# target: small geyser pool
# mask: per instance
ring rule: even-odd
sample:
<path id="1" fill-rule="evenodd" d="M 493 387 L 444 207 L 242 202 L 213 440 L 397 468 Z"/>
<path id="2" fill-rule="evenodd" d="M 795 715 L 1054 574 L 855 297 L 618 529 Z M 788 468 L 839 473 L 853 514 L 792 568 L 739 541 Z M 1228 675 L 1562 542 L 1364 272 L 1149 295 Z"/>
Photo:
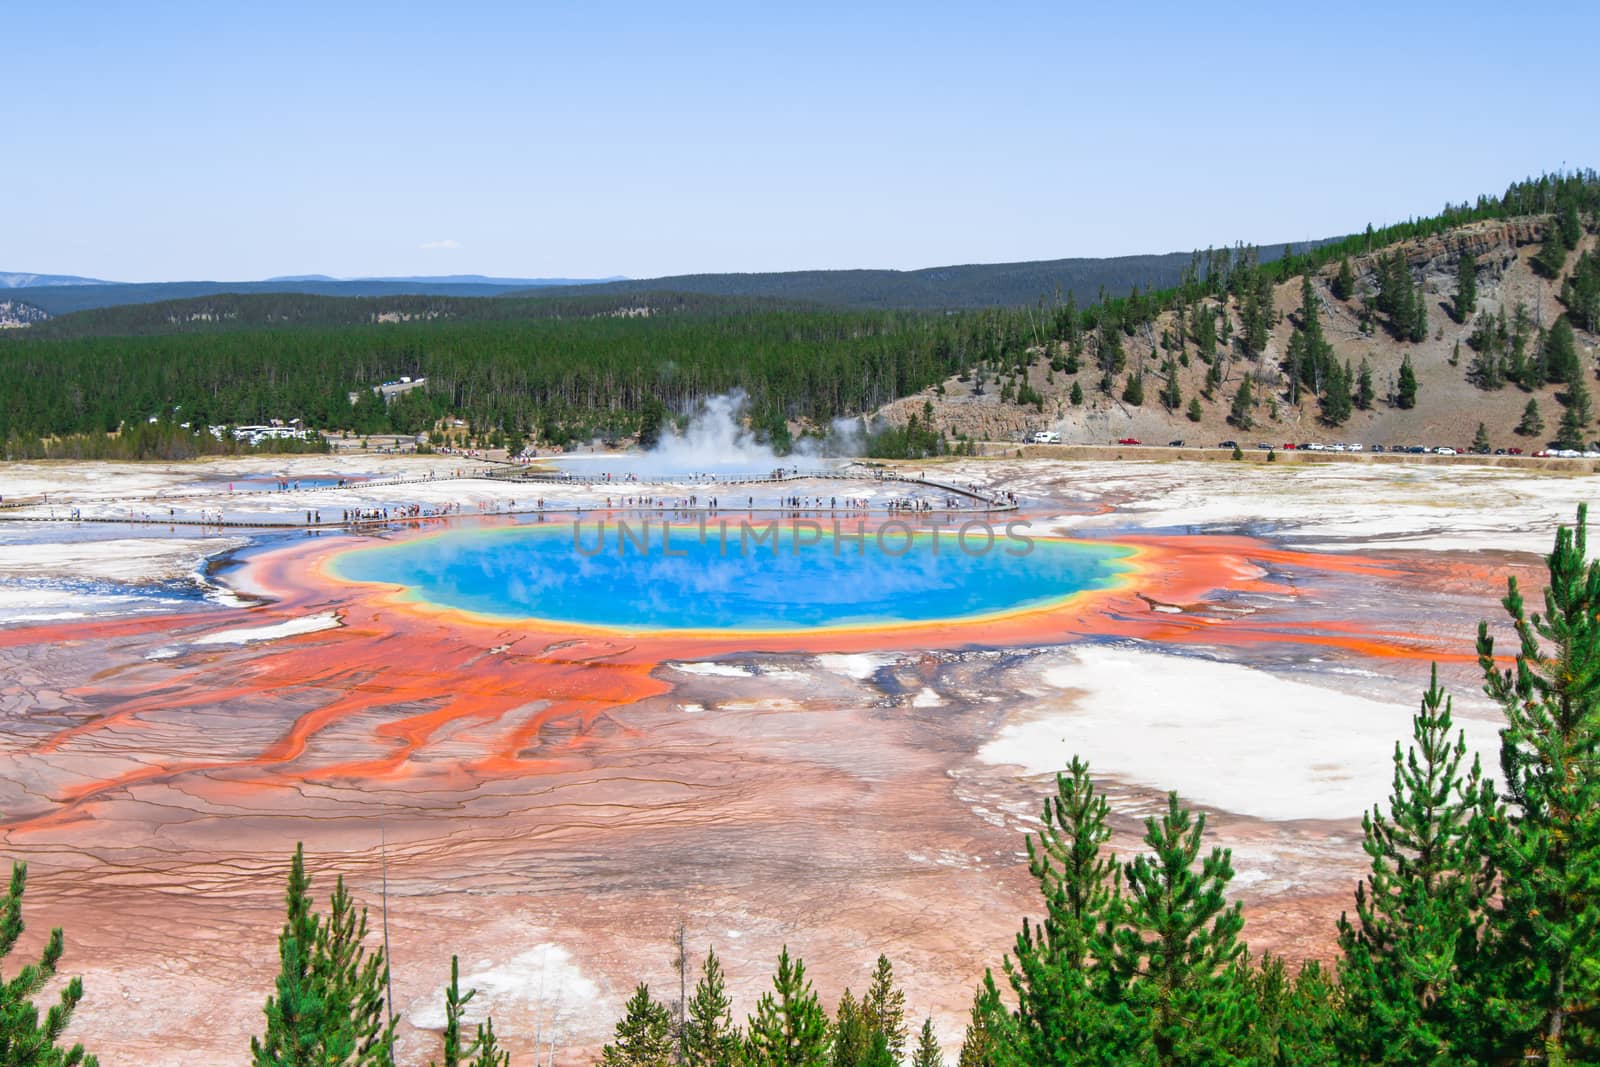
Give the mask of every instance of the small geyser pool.
<path id="1" fill-rule="evenodd" d="M 497 620 L 534 620 L 628 630 L 732 630 L 785 631 L 930 623 L 1044 608 L 1079 593 L 1111 587 L 1128 568 L 1129 547 L 1038 537 L 1018 528 L 974 523 L 965 529 L 917 530 L 909 523 L 879 522 L 859 528 L 853 523 L 729 520 L 669 523 L 640 518 L 456 530 L 340 553 L 328 565 L 338 580 L 398 587 L 407 600 Z"/>

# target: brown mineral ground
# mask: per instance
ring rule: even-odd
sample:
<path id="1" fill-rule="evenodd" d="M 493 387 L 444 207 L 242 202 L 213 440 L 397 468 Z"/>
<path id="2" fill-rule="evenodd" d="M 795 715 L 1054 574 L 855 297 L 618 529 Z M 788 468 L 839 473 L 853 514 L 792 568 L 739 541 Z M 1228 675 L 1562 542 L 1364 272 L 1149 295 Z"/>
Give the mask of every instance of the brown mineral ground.
<path id="1" fill-rule="evenodd" d="M 1132 585 L 1042 614 L 966 627 L 756 637 L 649 637 L 494 624 L 416 609 L 321 577 L 333 540 L 255 555 L 239 581 L 273 592 L 264 606 L 0 628 L 0 809 L 7 855 L 30 863 L 27 950 L 54 924 L 67 928 L 66 973 L 83 974 L 88 995 L 71 1030 L 108 1064 L 203 1065 L 244 1062 L 275 968 L 283 876 L 296 841 L 304 841 L 319 897 L 343 874 L 378 926 L 386 842 L 388 910 L 403 1064 L 434 1056 L 451 954 L 520 1062 L 589 1062 L 637 980 L 666 1000 L 678 995 L 672 936 L 683 923 L 693 965 L 714 946 L 728 971 L 737 1017 L 752 1009 L 782 945 L 801 955 L 828 1006 L 849 985 L 859 990 L 880 951 L 893 959 L 915 1018 L 930 1013 L 953 1054 L 975 984 L 1009 947 L 1023 915 L 1039 913 L 1022 846 L 1067 751 L 1090 757 L 1114 806 L 1118 854 L 1137 852 L 1142 822 L 1177 784 L 1208 814 L 1208 839 L 1232 848 L 1251 946 L 1298 960 L 1329 957 L 1335 922 L 1362 871 L 1360 811 L 1383 797 L 1394 740 L 1403 736 L 1430 662 L 1439 661 L 1475 747 L 1492 737 L 1492 717 L 1476 690 L 1471 640 L 1478 617 L 1495 618 L 1506 572 L 1534 577 L 1531 556 L 1391 543 L 1380 552 L 1283 544 L 1206 515 L 1211 534 L 1116 518 L 1139 494 L 1019 462 L 1009 473 L 1049 500 L 1106 499 L 1106 508 L 1075 507 L 1072 525 L 1140 548 Z"/>

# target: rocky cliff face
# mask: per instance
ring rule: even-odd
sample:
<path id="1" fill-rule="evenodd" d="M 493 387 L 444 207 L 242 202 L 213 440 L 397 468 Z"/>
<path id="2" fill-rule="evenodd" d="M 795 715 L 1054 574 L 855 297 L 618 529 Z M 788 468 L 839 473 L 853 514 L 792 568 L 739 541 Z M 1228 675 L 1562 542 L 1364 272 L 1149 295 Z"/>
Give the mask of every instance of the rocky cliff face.
<path id="1" fill-rule="evenodd" d="M 1519 250 L 1542 240 L 1550 219 L 1546 216 L 1471 224 L 1446 233 L 1410 241 L 1366 255 L 1351 258 L 1352 266 L 1358 281 L 1375 287 L 1375 274 L 1380 256 L 1390 255 L 1396 248 L 1403 253 L 1414 272 L 1421 272 L 1425 278 L 1454 278 L 1457 259 L 1464 253 L 1470 253 L 1478 259 L 1480 274 L 1496 279 L 1516 264 Z M 1336 262 L 1323 270 L 1324 277 L 1329 280 L 1338 270 Z"/>

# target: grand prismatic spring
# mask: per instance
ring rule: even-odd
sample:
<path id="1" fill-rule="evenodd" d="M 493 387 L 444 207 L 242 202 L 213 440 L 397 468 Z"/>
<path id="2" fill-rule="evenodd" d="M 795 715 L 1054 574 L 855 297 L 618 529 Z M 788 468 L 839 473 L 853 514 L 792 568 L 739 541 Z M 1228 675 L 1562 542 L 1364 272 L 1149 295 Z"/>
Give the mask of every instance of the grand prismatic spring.
<path id="1" fill-rule="evenodd" d="M 972 986 L 1036 905 L 1021 848 L 1054 771 L 1082 753 L 1109 787 L 1123 850 L 1170 787 L 1210 813 L 1212 835 L 1234 849 L 1235 893 L 1260 925 L 1254 943 L 1298 960 L 1330 952 L 1332 925 L 1362 868 L 1359 816 L 1387 791 L 1388 758 L 1436 661 L 1473 746 L 1490 751 L 1496 723 L 1476 684 L 1471 638 L 1511 574 L 1531 578 L 1554 525 L 1597 489 L 1596 478 L 1466 465 L 966 461 L 898 471 L 907 479 L 805 477 L 745 488 L 665 477 L 632 488 L 587 478 L 527 484 L 447 461 L 304 458 L 183 467 L 18 465 L 6 494 L 49 494 L 0 527 L 6 849 L 31 864 L 32 923 L 68 928 L 68 966 L 92 991 L 75 1029 L 108 1063 L 233 1063 L 271 985 L 285 858 L 304 840 L 319 896 L 339 873 L 375 909 L 385 880 L 403 1048 L 426 1055 L 451 952 L 514 1049 L 555 1046 L 557 1061 L 581 1061 L 603 1040 L 635 980 L 671 985 L 678 924 L 695 955 L 714 945 L 731 977 L 736 1012 L 750 1008 L 781 944 L 801 951 L 826 1000 L 889 952 L 916 1014 L 930 1013 L 953 1048 Z"/>

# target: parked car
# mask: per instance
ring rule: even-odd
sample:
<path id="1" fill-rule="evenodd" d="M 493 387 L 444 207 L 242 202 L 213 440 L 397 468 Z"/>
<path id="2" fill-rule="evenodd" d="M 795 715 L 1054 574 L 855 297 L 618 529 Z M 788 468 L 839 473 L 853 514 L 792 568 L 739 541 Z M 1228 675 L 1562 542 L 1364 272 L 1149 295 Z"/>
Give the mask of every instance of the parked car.
<path id="1" fill-rule="evenodd" d="M 1507 455 L 1518 456 L 1523 455 L 1523 450 L 1518 447 L 1511 447 L 1505 450 Z"/>
<path id="2" fill-rule="evenodd" d="M 1219 442 L 1218 448 L 1231 450 L 1239 448 L 1237 441 L 1231 440 Z"/>
<path id="3" fill-rule="evenodd" d="M 1139 439 L 1131 437 L 1127 437 L 1118 440 L 1116 443 L 1120 445 L 1139 445 L 1142 443 Z"/>
<path id="4" fill-rule="evenodd" d="M 1032 444 L 1059 444 L 1061 441 L 1061 433 L 1054 431 L 1045 431 L 1041 430 L 1034 433 L 1031 438 Z"/>
<path id="5" fill-rule="evenodd" d="M 1456 449 L 1449 447 L 1439 447 L 1434 450 L 1435 454 L 1446 456 L 1454 456 L 1458 454 Z"/>
<path id="6" fill-rule="evenodd" d="M 1352 443 L 1345 446 L 1346 451 L 1359 453 L 1363 451 L 1364 447 L 1361 443 Z"/>
<path id="7" fill-rule="evenodd" d="M 1374 453 L 1382 453 L 1386 452 L 1386 447 L 1381 444 L 1376 444 L 1371 447 L 1371 451 Z"/>
<path id="8" fill-rule="evenodd" d="M 1185 443 L 1184 439 L 1176 439 L 1169 442 L 1168 447 L 1179 448 L 1184 447 Z"/>
<path id="9" fill-rule="evenodd" d="M 1268 451 L 1272 450 L 1272 446 L 1268 443 L 1260 442 L 1255 445 L 1256 450 L 1263 450 Z"/>
<path id="10" fill-rule="evenodd" d="M 1290 451 L 1297 450 L 1297 445 L 1293 443 L 1285 443 L 1280 446 L 1284 451 Z"/>

